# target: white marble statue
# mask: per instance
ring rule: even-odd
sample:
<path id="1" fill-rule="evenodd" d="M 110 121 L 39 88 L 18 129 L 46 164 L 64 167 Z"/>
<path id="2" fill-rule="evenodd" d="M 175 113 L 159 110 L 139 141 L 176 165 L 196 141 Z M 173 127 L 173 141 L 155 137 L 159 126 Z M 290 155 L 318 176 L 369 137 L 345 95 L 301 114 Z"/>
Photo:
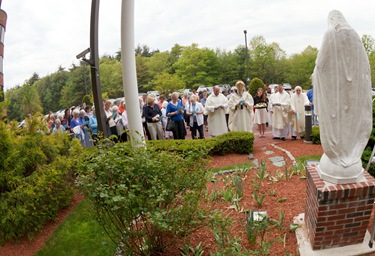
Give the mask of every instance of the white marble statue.
<path id="1" fill-rule="evenodd" d="M 372 128 L 372 109 L 370 68 L 367 54 L 359 36 L 348 24 L 341 12 L 334 10 L 329 13 L 328 20 L 328 29 L 324 36 L 322 45 L 319 51 L 312 79 L 314 91 L 314 100 L 315 110 L 319 118 L 321 141 L 324 153 L 318 166 L 318 171 L 322 179 L 337 184 L 344 184 L 358 182 L 363 176 L 363 169 L 361 163 L 361 156 L 369 138 Z"/>

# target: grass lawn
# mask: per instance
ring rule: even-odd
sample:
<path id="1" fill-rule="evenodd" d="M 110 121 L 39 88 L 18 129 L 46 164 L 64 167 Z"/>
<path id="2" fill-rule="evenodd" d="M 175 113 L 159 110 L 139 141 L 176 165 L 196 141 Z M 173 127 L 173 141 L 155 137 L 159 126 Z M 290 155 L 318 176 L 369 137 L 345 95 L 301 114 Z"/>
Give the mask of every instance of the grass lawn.
<path id="1" fill-rule="evenodd" d="M 83 200 L 64 222 L 57 229 L 52 236 L 36 255 L 37 256 L 61 256 L 66 255 L 72 256 L 77 255 L 81 256 L 88 255 L 92 256 L 96 255 L 101 256 L 110 255 L 114 255 L 116 246 L 114 244 L 109 238 L 103 229 L 95 219 L 94 214 L 94 210 L 89 200 Z"/>

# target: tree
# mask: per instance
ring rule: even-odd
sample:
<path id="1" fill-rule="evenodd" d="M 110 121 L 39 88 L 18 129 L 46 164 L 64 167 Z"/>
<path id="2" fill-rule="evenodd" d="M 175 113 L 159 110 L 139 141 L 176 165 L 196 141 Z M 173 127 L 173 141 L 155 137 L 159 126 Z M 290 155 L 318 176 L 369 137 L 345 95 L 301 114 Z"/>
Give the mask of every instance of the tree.
<path id="1" fill-rule="evenodd" d="M 170 56 L 168 63 L 170 64 L 171 68 L 171 73 L 174 74 L 175 72 L 174 64 L 178 61 L 181 56 L 183 51 L 185 48 L 185 47 L 178 44 L 175 44 L 171 49 L 170 53 L 169 57 Z"/>
<path id="2" fill-rule="evenodd" d="M 242 62 L 238 61 L 239 57 L 234 53 L 230 51 L 228 52 L 224 50 L 221 50 L 217 49 L 216 52 L 219 64 L 219 78 L 218 80 L 220 84 L 233 84 L 240 79 L 244 77 L 243 76 L 241 72 L 243 70 L 243 66 Z"/>
<path id="3" fill-rule="evenodd" d="M 100 59 L 100 82 L 103 93 L 107 93 L 109 98 L 118 98 L 124 96 L 124 90 L 122 78 L 122 67 L 121 63 L 117 59 L 107 58 L 109 57 L 104 57 Z"/>
<path id="4" fill-rule="evenodd" d="M 32 86 L 30 85 L 32 85 L 40 79 L 39 75 L 38 74 L 34 72 L 32 76 L 27 80 L 26 79 L 25 84 Z"/>
<path id="5" fill-rule="evenodd" d="M 199 84 L 212 85 L 216 83 L 218 79 L 219 71 L 219 64 L 218 59 L 214 51 L 207 48 L 202 49 L 198 48 L 198 44 L 193 44 L 184 49 L 181 56 L 178 60 L 173 66 L 176 70 L 176 74 L 184 81 L 188 88 L 192 88 L 193 85 Z"/>
<path id="6" fill-rule="evenodd" d="M 61 94 L 62 88 L 65 86 L 69 76 L 69 73 L 60 66 L 56 72 L 41 78 L 37 81 L 34 84 L 39 94 L 43 109 L 48 110 L 56 111 L 66 107 L 60 104 Z"/>
<path id="7" fill-rule="evenodd" d="M 172 74 L 171 65 L 169 62 L 170 58 L 170 54 L 166 51 L 167 52 L 162 52 L 156 53 L 151 57 L 150 57 L 146 63 L 148 75 L 150 79 L 154 79 L 157 75 L 166 72 Z"/>
<path id="8" fill-rule="evenodd" d="M 177 75 L 173 75 L 166 72 L 157 75 L 154 84 L 155 82 L 155 90 L 157 90 L 166 95 L 175 91 L 178 91 L 185 88 L 185 84 L 184 83 Z"/>
<path id="9" fill-rule="evenodd" d="M 371 71 L 371 79 L 372 85 L 374 88 L 375 84 L 375 51 L 372 51 L 369 56 L 369 59 Z"/>
<path id="10" fill-rule="evenodd" d="M 136 68 L 137 72 L 138 90 L 141 92 L 147 92 L 148 89 L 147 86 L 150 83 L 151 79 L 149 75 L 147 62 L 148 62 L 150 58 L 142 57 L 142 55 L 141 54 L 137 54 L 136 57 Z"/>
<path id="11" fill-rule="evenodd" d="M 308 46 L 302 53 L 298 54 L 294 54 L 289 58 L 287 66 L 288 66 L 288 70 L 286 73 L 286 77 L 288 77 L 288 82 L 294 85 L 300 85 L 302 88 L 307 89 L 311 88 L 311 80 L 310 78 L 313 72 L 318 52 L 317 48 L 311 47 L 313 46 Z"/>
<path id="12" fill-rule="evenodd" d="M 135 54 L 138 55 L 140 54 L 142 57 L 150 57 L 154 55 L 152 54 L 159 52 L 158 48 L 157 50 L 155 50 L 151 51 L 148 45 L 144 44 L 142 45 L 138 44 L 135 50 Z"/>
<path id="13" fill-rule="evenodd" d="M 87 73 L 88 66 L 84 64 L 70 69 L 70 73 L 65 85 L 62 89 L 61 94 L 60 105 L 65 107 L 69 107 L 73 105 L 78 107 L 82 102 L 84 95 L 92 93 L 91 81 L 87 78 L 90 78 L 88 71 Z M 85 81 L 85 75 L 86 77 L 86 84 Z M 87 89 L 87 94 L 86 92 Z"/>
<path id="14" fill-rule="evenodd" d="M 266 44 L 267 43 L 263 36 L 254 36 L 250 42 L 250 58 L 249 63 L 251 72 L 250 73 L 251 77 L 258 77 L 268 84 L 274 82 L 274 80 L 279 79 L 282 73 L 283 72 L 277 69 L 279 62 L 283 60 L 286 56 L 285 51 L 283 51 L 277 43 Z"/>
<path id="15" fill-rule="evenodd" d="M 365 49 L 368 55 L 370 55 L 374 50 L 375 42 L 374 38 L 370 35 L 365 35 L 367 34 L 363 35 L 361 39 Z"/>
<path id="16" fill-rule="evenodd" d="M 246 47 L 243 45 L 238 45 L 234 51 L 234 57 L 236 64 L 237 62 L 236 69 L 238 76 L 236 80 L 240 80 L 238 79 L 245 81 L 245 83 L 247 83 L 246 79 L 248 74 L 249 65 L 245 62 L 246 60 Z"/>
<path id="17" fill-rule="evenodd" d="M 20 93 L 21 97 L 20 111 L 20 115 L 23 119 L 24 118 L 29 114 L 42 113 L 43 111 L 42 105 L 37 90 L 34 86 L 30 86 L 26 84 L 21 87 Z"/>
<path id="18" fill-rule="evenodd" d="M 10 120 L 15 120 L 20 121 L 22 120 L 20 111 L 21 101 L 21 88 L 20 86 L 16 86 L 6 91 L 5 96 L 7 102 L 8 100 L 9 104 L 7 107 L 7 119 Z"/>

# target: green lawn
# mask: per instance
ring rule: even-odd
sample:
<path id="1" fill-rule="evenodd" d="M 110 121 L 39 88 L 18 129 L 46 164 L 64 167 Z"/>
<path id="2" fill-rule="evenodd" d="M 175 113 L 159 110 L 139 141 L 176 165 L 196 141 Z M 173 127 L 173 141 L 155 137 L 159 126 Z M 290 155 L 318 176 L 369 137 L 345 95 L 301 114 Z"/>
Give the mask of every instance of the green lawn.
<path id="1" fill-rule="evenodd" d="M 92 256 L 96 255 L 100 256 L 111 255 L 111 256 L 115 254 L 115 245 L 108 237 L 103 229 L 94 218 L 94 210 L 88 200 L 83 200 L 64 222 L 57 229 L 52 236 L 36 255 L 37 256 L 61 256 L 66 255 L 72 256 L 77 255 L 81 256 L 88 255 Z"/>

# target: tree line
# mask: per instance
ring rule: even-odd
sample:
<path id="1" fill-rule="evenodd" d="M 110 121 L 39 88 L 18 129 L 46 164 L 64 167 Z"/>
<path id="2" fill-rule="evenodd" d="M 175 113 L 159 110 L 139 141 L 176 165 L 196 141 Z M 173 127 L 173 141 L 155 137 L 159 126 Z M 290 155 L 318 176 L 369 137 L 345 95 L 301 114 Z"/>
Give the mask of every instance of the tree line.
<path id="1" fill-rule="evenodd" d="M 146 92 L 150 90 L 156 90 L 166 93 L 182 89 L 191 89 L 202 85 L 211 86 L 217 84 L 228 84 L 232 85 L 239 79 L 246 81 L 248 77 L 261 79 L 266 85 L 274 83 L 290 83 L 293 87 L 299 85 L 304 89 L 311 89 L 311 81 L 310 77 L 313 71 L 318 51 L 316 47 L 308 46 L 301 52 L 287 56 L 286 52 L 276 42 L 268 43 L 263 36 L 255 36 L 250 41 L 246 51 L 245 45 L 239 45 L 232 51 L 200 47 L 194 43 L 189 46 L 183 46 L 176 44 L 169 50 L 162 52 L 158 50 L 152 50 L 146 45 L 139 45 L 135 48 L 138 86 L 139 92 Z M 90 72 L 90 67 L 82 61 L 78 66 L 74 64 L 69 68 L 58 67 L 57 71 L 43 77 L 35 73 L 20 86 L 16 86 L 5 92 L 8 119 L 20 121 L 29 113 L 57 111 L 68 107 L 81 105 L 84 100 L 88 103 L 92 102 L 92 92 Z M 100 77 L 103 99 L 124 97 L 122 78 L 121 51 L 117 51 L 114 55 L 105 55 L 100 58 Z M 374 39 L 368 35 L 363 35 L 362 41 L 368 54 L 371 67 L 372 82 L 375 86 L 375 56 Z"/>

